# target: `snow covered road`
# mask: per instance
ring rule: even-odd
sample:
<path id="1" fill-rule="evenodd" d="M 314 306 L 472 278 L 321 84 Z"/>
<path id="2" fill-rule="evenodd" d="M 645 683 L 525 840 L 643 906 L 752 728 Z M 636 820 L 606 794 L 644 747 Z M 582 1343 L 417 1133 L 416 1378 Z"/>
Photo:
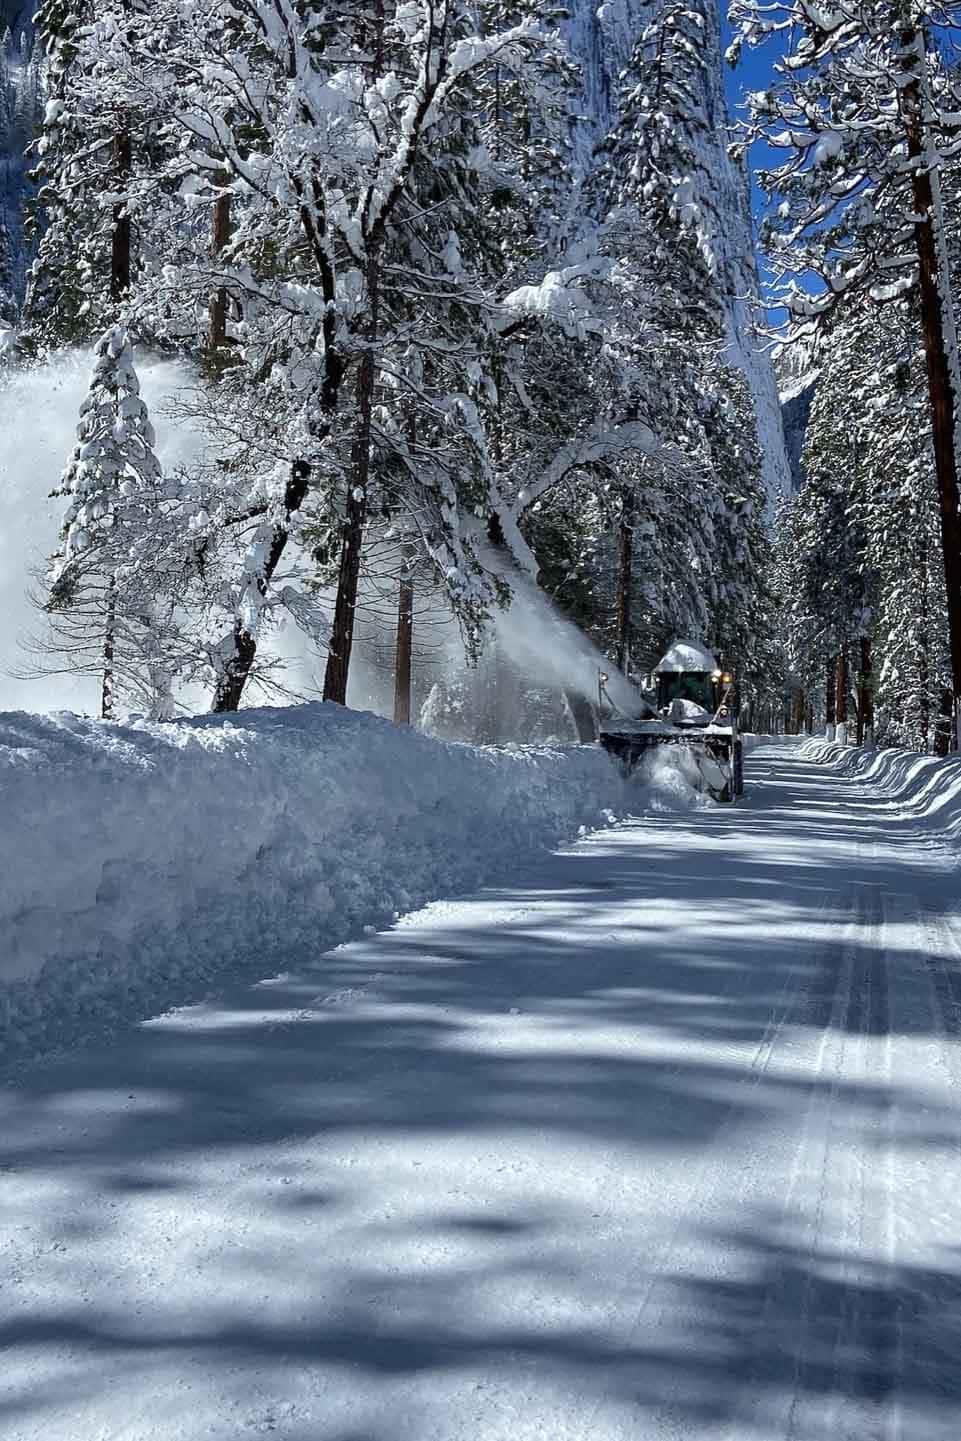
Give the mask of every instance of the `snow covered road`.
<path id="1" fill-rule="evenodd" d="M 425 909 L 386 932 L 291 968 L 290 974 L 148 1023 L 100 1050 L 35 1067 L 0 1091 L 0 1435 L 7 1441 L 229 1441 L 272 1432 L 288 1441 L 822 1441 L 956 1441 L 961 1432 L 961 969 L 956 858 L 856 777 L 841 778 L 783 746 L 752 754 L 743 805 L 617 826 L 530 866 L 510 885 Z"/>

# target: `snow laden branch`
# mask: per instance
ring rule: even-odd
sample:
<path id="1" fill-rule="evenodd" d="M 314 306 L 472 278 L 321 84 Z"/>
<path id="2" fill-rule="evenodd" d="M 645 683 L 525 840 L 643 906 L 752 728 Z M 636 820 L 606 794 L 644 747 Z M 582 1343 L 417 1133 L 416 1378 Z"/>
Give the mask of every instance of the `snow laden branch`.
<path id="1" fill-rule="evenodd" d="M 489 164 L 479 135 L 464 149 L 495 72 L 532 106 L 558 107 L 546 75 L 561 47 L 533 13 L 479 30 L 474 16 L 446 0 L 422 0 L 339 16 L 304 11 L 289 0 L 236 4 L 229 0 L 160 0 L 113 27 L 108 56 L 98 55 L 96 26 L 76 32 L 92 108 L 96 86 L 120 89 L 131 77 L 160 123 L 150 150 L 137 158 L 132 185 L 153 233 L 129 312 L 145 334 L 181 348 L 188 336 L 219 387 L 210 433 L 234 432 L 245 409 L 257 420 L 257 441 L 245 457 L 229 446 L 230 495 L 221 511 L 250 520 L 227 587 L 233 640 L 212 649 L 220 670 L 215 708 L 238 704 L 271 599 L 277 537 L 321 532 L 340 554 L 326 692 L 344 700 L 363 539 L 372 508 L 433 517 L 418 532 L 455 608 L 478 622 L 494 594 L 471 550 L 467 523 L 484 491 L 482 451 L 470 434 L 479 422 L 448 398 L 471 393 L 470 370 L 500 301 L 485 247 L 467 264 L 456 239 L 483 209 Z M 289 469 L 307 465 L 313 479 L 276 513 L 265 511 L 254 456 Z M 430 444 L 418 443 L 413 467 L 408 435 L 444 435 L 443 456 L 458 429 L 477 461 L 466 470 L 429 464 Z M 391 376 L 414 368 L 421 383 L 401 397 L 393 424 L 379 419 L 392 389 Z M 557 121 L 553 113 L 534 125 L 542 135 Z M 198 333 L 197 315 L 209 314 L 208 334 Z M 256 494 L 243 495 L 242 474 Z"/>

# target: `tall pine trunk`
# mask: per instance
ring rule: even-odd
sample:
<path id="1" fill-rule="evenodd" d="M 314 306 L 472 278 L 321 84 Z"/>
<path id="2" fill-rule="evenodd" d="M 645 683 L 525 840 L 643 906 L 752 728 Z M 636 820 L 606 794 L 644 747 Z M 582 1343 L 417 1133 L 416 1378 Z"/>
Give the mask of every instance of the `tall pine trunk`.
<path id="1" fill-rule="evenodd" d="M 226 289 L 220 288 L 211 294 L 209 305 L 208 350 L 210 363 L 214 368 L 223 363 L 223 355 L 227 338 L 227 311 L 228 301 Z M 231 195 L 226 193 L 219 196 L 214 203 L 212 219 L 211 246 L 212 258 L 217 259 L 222 253 L 230 239 L 231 227 Z M 225 185 L 227 178 L 225 174 L 221 179 Z"/>
<path id="2" fill-rule="evenodd" d="M 113 211 L 113 225 L 111 241 L 111 260 L 110 299 L 117 305 L 129 292 L 131 281 L 131 271 L 132 229 L 128 205 L 126 201 L 116 204 Z M 114 138 L 114 162 L 119 186 L 123 188 L 132 171 L 132 144 L 129 132 L 123 129 Z"/>
<path id="3" fill-rule="evenodd" d="M 345 704 L 353 639 L 364 530 L 367 516 L 372 417 L 376 380 L 375 348 L 378 331 L 379 261 L 376 251 L 368 257 L 367 278 L 369 309 L 366 349 L 359 366 L 356 391 L 358 414 L 343 530 L 339 575 L 324 684 L 324 700 Z"/>
<path id="4" fill-rule="evenodd" d="M 860 661 L 858 683 L 857 728 L 857 745 L 873 744 L 872 650 L 870 637 L 862 636 L 860 640 Z"/>
<path id="5" fill-rule="evenodd" d="M 827 730 L 835 726 L 836 720 L 836 702 L 837 682 L 838 656 L 834 655 L 828 660 L 825 679 L 825 725 Z"/>
<path id="6" fill-rule="evenodd" d="M 102 659 L 101 714 L 102 719 L 111 719 L 113 715 L 114 703 L 115 672 L 116 624 L 116 578 L 112 575 L 108 579 L 104 627 L 104 639 Z"/>
<path id="7" fill-rule="evenodd" d="M 936 756 L 945 757 L 952 750 L 952 726 L 954 718 L 951 691 L 944 689 L 941 693 L 939 714 L 935 727 L 934 744 L 933 749 Z"/>
<path id="8" fill-rule="evenodd" d="M 918 649 L 917 654 L 918 676 L 918 708 L 919 726 L 924 752 L 928 753 L 930 728 L 930 682 L 928 573 L 926 547 L 923 538 L 919 540 L 918 569 L 918 590 L 919 604 Z"/>
<path id="9" fill-rule="evenodd" d="M 346 504 L 338 582 L 324 684 L 324 700 L 346 704 L 364 533 L 367 516 L 370 469 L 372 416 L 377 374 L 375 350 L 378 337 L 380 274 L 380 250 L 383 239 L 383 215 L 370 230 L 365 230 L 366 254 L 366 277 L 368 307 L 365 350 L 359 367 L 356 387 L 358 419 L 351 459 L 351 473 Z M 372 0 L 371 83 L 375 82 L 384 72 L 385 0 Z"/>
<path id="10" fill-rule="evenodd" d="M 846 652 L 842 650 L 837 657 L 836 674 L 836 701 L 835 705 L 836 723 L 839 727 L 843 725 L 846 729 L 848 709 L 848 664 Z"/>
<path id="11" fill-rule="evenodd" d="M 898 38 L 904 60 L 899 105 L 911 163 L 915 243 L 918 257 L 921 310 L 938 493 L 943 561 L 946 586 L 949 649 L 955 706 L 961 694 L 961 518 L 959 514 L 958 447 L 959 408 L 961 401 L 957 335 L 955 325 L 941 203 L 939 161 L 926 121 L 927 93 L 925 34 L 908 19 L 901 25 Z"/>
<path id="12" fill-rule="evenodd" d="M 399 587 L 395 663 L 394 722 L 399 725 L 410 725 L 411 712 L 412 645 L 413 641 L 414 589 L 409 567 L 410 561 L 405 549 Z"/>
<path id="13" fill-rule="evenodd" d="M 629 661 L 630 645 L 632 572 L 636 494 L 632 488 L 624 488 L 621 498 L 621 510 L 618 532 L 618 560 L 616 602 L 615 662 L 619 670 L 625 671 Z"/>

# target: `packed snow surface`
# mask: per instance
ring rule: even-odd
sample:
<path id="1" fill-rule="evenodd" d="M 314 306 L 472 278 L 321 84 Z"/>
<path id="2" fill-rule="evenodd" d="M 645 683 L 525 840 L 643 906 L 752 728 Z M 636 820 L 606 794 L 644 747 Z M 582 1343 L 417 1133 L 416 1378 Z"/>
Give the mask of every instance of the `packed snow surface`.
<path id="1" fill-rule="evenodd" d="M 961 1188 L 958 1183 L 961 1020 L 956 823 L 961 813 L 961 762 L 762 744 L 750 752 L 744 803 L 620 823 L 554 855 L 513 856 L 510 878 L 327 953 L 304 937 L 294 876 L 289 938 L 277 907 L 283 970 L 253 987 L 227 986 L 203 1004 L 169 1013 L 102 1046 L 24 1069 L 0 1094 L 1 1242 L 4 1441 L 240 1441 L 269 1434 L 290 1441 L 817 1441 L 833 1438 L 957 1441 L 961 1398 Z M 211 849 L 247 845 L 220 807 L 206 830 Z M 290 806 L 297 826 L 305 755 L 290 749 Z M 308 774 L 309 807 L 324 826 L 322 801 Z M 391 834 L 395 865 L 409 865 Z M 365 837 L 376 856 L 378 824 Z"/>
<path id="2" fill-rule="evenodd" d="M 0 800 L 6 820 L 0 832 L 0 1059 L 72 1038 L 108 1018 L 142 1016 L 173 999 L 195 998 L 204 980 L 226 967 L 279 965 L 292 949 L 326 947 L 434 898 L 465 889 L 630 807 L 670 809 L 697 802 L 683 773 L 668 760 L 628 787 L 599 747 L 485 749 L 445 744 L 339 706 L 316 704 L 177 723 L 118 725 L 59 715 L 0 714 Z"/>

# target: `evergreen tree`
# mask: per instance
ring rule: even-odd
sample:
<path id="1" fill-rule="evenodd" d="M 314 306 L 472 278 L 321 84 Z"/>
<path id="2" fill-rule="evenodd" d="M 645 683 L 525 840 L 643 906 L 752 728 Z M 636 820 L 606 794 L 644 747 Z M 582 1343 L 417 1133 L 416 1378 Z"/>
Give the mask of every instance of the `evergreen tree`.
<path id="1" fill-rule="evenodd" d="M 127 699 L 145 699 L 154 715 L 166 715 L 171 705 L 171 676 L 164 659 L 173 637 L 173 578 L 163 570 L 160 554 L 168 507 L 168 494 L 154 449 L 155 437 L 140 391 L 127 332 L 117 326 L 98 340 L 88 396 L 81 407 L 77 444 L 56 494 L 67 501 L 61 528 L 61 547 L 52 561 L 45 607 L 52 619 L 52 634 L 43 648 L 48 656 L 60 656 L 74 670 L 101 675 L 102 715 L 112 717 L 118 692 Z"/>
<path id="2" fill-rule="evenodd" d="M 760 458 L 753 407 L 740 376 L 722 362 L 726 337 L 711 181 L 705 171 L 705 15 L 696 7 L 664 4 L 648 10 L 630 64 L 624 74 L 616 123 L 599 148 L 585 189 L 595 228 L 587 241 L 607 268 L 593 280 L 593 292 L 607 291 L 606 304 L 599 302 L 606 366 L 601 378 L 611 428 L 641 422 L 655 439 L 646 454 L 627 451 L 610 466 L 601 507 L 614 534 L 602 563 L 601 597 L 613 622 L 612 652 L 623 665 L 632 654 L 648 665 L 677 633 L 696 636 L 721 648 L 745 672 L 758 673 L 761 652 L 750 647 L 751 628 L 761 606 L 760 576 L 765 560 Z"/>

